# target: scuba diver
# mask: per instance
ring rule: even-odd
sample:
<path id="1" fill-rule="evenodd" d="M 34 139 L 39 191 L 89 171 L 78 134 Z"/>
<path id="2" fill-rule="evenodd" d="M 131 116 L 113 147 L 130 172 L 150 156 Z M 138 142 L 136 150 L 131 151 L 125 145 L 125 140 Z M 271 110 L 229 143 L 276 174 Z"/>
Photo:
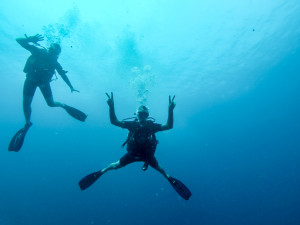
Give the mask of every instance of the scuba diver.
<path id="1" fill-rule="evenodd" d="M 79 181 L 80 190 L 84 190 L 94 183 L 99 177 L 108 171 L 121 168 L 133 162 L 144 162 L 142 169 L 145 171 L 149 165 L 163 175 L 171 184 L 180 196 L 186 200 L 190 199 L 191 193 L 185 185 L 176 179 L 167 174 L 163 168 L 158 163 L 154 155 L 158 141 L 155 136 L 156 132 L 172 129 L 173 127 L 173 110 L 175 106 L 174 97 L 169 96 L 169 110 L 167 123 L 163 125 L 156 123 L 149 116 L 149 111 L 146 106 L 142 105 L 138 108 L 136 113 L 137 117 L 134 121 L 119 121 L 116 116 L 115 111 L 113 94 L 112 92 L 110 97 L 106 92 L 108 98 L 107 102 L 109 107 L 110 122 L 114 125 L 119 127 L 128 129 L 129 133 L 123 147 L 127 144 L 127 153 L 118 161 L 112 163 L 103 169 L 88 175 Z"/>
<path id="2" fill-rule="evenodd" d="M 37 86 L 40 89 L 49 107 L 60 107 L 64 109 L 73 117 L 81 121 L 85 121 L 87 115 L 80 111 L 74 108 L 62 103 L 54 101 L 50 84 L 50 83 L 56 70 L 64 81 L 70 88 L 72 92 L 79 92 L 72 85 L 66 74 L 68 71 L 64 70 L 57 60 L 62 49 L 58 43 L 52 43 L 48 49 L 45 48 L 38 44 L 39 41 L 43 41 L 44 39 L 42 35 L 37 34 L 28 38 L 26 34 L 24 38 L 17 38 L 16 40 L 20 45 L 31 53 L 31 55 L 27 60 L 23 72 L 26 72 L 26 78 L 23 89 L 23 109 L 26 121 L 25 127 L 18 131 L 10 143 L 9 147 L 9 151 L 19 151 L 22 146 L 26 133 L 32 124 L 30 120 L 31 116 L 31 105 Z"/>

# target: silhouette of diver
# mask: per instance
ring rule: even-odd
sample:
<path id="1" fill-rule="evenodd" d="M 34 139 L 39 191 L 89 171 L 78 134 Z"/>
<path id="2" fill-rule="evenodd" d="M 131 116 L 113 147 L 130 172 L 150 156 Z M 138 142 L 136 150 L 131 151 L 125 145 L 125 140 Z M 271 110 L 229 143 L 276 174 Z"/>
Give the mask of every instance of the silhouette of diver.
<path id="1" fill-rule="evenodd" d="M 50 84 L 52 78 L 56 71 L 70 88 L 72 92 L 79 92 L 78 90 L 74 89 L 71 83 L 66 74 L 67 72 L 62 67 L 57 60 L 61 51 L 60 45 L 56 43 L 52 43 L 48 49 L 45 48 L 38 44 L 38 42 L 44 40 L 43 35 L 36 34 L 35 36 L 31 36 L 23 38 L 17 38 L 16 41 L 24 48 L 29 51 L 30 51 L 31 55 L 27 60 L 23 71 L 26 73 L 26 79 L 24 83 L 23 92 L 23 109 L 26 121 L 25 127 L 18 131 L 11 142 L 9 146 L 9 151 L 19 151 L 22 146 L 25 136 L 28 130 L 32 124 L 30 120 L 31 116 L 31 105 L 37 86 L 40 89 L 49 107 L 60 107 L 64 109 L 73 117 L 81 121 L 85 121 L 87 115 L 80 111 L 74 108 L 62 103 L 54 101 Z"/>
<path id="2" fill-rule="evenodd" d="M 171 184 L 180 196 L 187 200 L 191 197 L 191 193 L 185 185 L 176 179 L 167 174 L 163 168 L 158 163 L 154 155 L 157 143 L 155 135 L 156 132 L 167 130 L 173 128 L 173 111 L 175 106 L 174 97 L 169 96 L 169 104 L 168 119 L 165 125 L 154 123 L 153 120 L 149 119 L 149 111 L 146 106 L 142 105 L 137 109 L 137 118 L 133 121 L 119 121 L 116 116 L 115 111 L 113 94 L 112 92 L 110 97 L 106 92 L 108 99 L 110 122 L 114 125 L 119 127 L 128 129 L 129 133 L 126 141 L 123 146 L 127 144 L 127 152 L 121 159 L 116 162 L 112 163 L 105 168 L 101 170 L 88 175 L 79 181 L 80 190 L 84 190 L 94 183 L 100 176 L 110 170 L 119 169 L 131 163 L 141 161 L 145 163 L 142 169 L 146 170 L 149 165 L 163 175 Z"/>

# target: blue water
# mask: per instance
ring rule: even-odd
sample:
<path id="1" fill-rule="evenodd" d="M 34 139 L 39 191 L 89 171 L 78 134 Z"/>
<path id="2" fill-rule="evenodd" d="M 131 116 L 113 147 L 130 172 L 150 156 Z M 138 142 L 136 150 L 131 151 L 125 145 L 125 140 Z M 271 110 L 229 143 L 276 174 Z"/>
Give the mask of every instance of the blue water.
<path id="1" fill-rule="evenodd" d="M 300 88 L 300 2 L 296 0 L 281 0 L 207 1 L 197 0 L 176 1 L 138 0 L 84 1 L 35 1 L 0 0 L 0 63 L 1 67 L 0 98 L 1 111 L 0 160 L 0 225 L 7 225 L 106 225 L 199 225 L 251 225 L 255 224 L 290 225 L 300 224 Z M 105 92 L 114 92 L 117 117 L 121 119 L 132 116 L 139 104 L 149 105 L 151 115 L 160 123 L 165 123 L 167 118 L 168 95 L 176 95 L 175 120 L 174 129 L 156 134 L 159 141 L 156 156 L 159 162 L 169 174 L 179 179 L 189 187 L 193 194 L 189 201 L 183 200 L 159 173 L 150 168 L 145 173 L 141 169 L 142 163 L 135 163 L 119 170 L 108 172 L 86 191 L 81 191 L 77 183 L 83 176 L 100 169 L 119 159 L 125 152 L 120 146 L 126 138 L 127 131 L 110 125 Z M 62 53 L 59 60 L 74 86 L 81 93 L 72 93 L 60 77 L 51 83 L 55 99 L 81 109 L 89 115 L 85 123 L 77 122 L 61 109 L 48 107 L 38 90 L 33 101 L 32 127 L 29 131 L 22 149 L 18 153 L 6 151 L 13 134 L 24 125 L 22 106 L 22 89 L 25 75 L 22 71 L 26 60 L 30 54 L 16 43 L 15 38 L 36 33 L 44 35 L 46 40 L 40 43 L 47 47 L 53 40 L 62 44 Z"/>

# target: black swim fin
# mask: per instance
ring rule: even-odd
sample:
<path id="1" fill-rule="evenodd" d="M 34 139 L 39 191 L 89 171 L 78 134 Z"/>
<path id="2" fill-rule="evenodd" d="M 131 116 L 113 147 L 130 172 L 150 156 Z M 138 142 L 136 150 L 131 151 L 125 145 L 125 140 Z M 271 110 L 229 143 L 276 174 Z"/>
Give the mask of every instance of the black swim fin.
<path id="1" fill-rule="evenodd" d="M 21 148 L 23 144 L 26 134 L 29 128 L 31 127 L 32 123 L 28 124 L 27 124 L 14 135 L 9 145 L 8 150 L 9 151 L 13 151 L 18 152 Z"/>
<path id="2" fill-rule="evenodd" d="M 64 109 L 68 112 L 67 113 L 76 119 L 82 121 L 82 122 L 86 120 L 85 119 L 87 118 L 87 115 L 79 110 L 70 106 L 66 105 L 64 105 Z"/>
<path id="3" fill-rule="evenodd" d="M 169 177 L 169 181 L 170 183 L 178 194 L 183 198 L 188 201 L 191 196 L 192 195 L 190 191 L 183 183 L 176 179 L 172 177 Z"/>
<path id="4" fill-rule="evenodd" d="M 79 185 L 81 190 L 85 190 L 86 189 L 94 183 L 102 174 L 102 172 L 100 171 L 96 171 L 98 172 L 95 172 L 86 176 L 79 181 Z"/>

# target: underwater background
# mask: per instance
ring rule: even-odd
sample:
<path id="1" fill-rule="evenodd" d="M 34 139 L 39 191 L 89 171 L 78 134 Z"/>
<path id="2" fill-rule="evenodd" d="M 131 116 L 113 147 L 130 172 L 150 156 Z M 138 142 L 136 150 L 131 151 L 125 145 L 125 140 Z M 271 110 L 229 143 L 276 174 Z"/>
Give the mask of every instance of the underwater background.
<path id="1" fill-rule="evenodd" d="M 300 0 L 234 0 L 230 1 L 176 0 L 127 0 L 93 1 L 89 0 L 39 1 L 0 0 L 0 63 L 1 67 L 0 98 L 0 151 L 0 225 L 141 225 L 214 225 L 218 224 L 245 225 L 255 224 L 294 225 L 300 224 L 300 23 Z M 150 168 L 144 173 L 141 169 L 142 163 L 135 163 L 103 175 L 95 184 L 85 191 L 79 190 L 78 181 L 87 174 L 99 170 L 120 158 L 126 151 L 120 147 L 126 138 L 128 131 L 111 125 L 109 119 L 106 92 L 114 92 L 116 113 L 119 120 L 132 116 L 140 103 L 149 106 L 151 115 L 159 124 L 167 121 L 168 95 L 175 95 L 174 126 L 172 130 L 156 133 L 159 142 L 156 152 L 157 159 L 167 172 L 187 185 L 194 195 L 187 201 L 182 199 L 162 175 Z M 46 47 L 53 42 L 61 42 L 62 50 L 59 60 L 78 93 L 72 93 L 60 77 L 51 83 L 54 99 L 80 109 L 89 115 L 85 123 L 72 119 L 62 108 L 49 108 L 38 89 L 33 100 L 32 126 L 27 135 L 22 149 L 17 153 L 6 150 L 11 138 L 25 123 L 22 107 L 22 91 L 25 75 L 22 70 L 30 53 L 17 44 L 15 38 L 39 33 L 46 37 L 40 44 Z"/>

